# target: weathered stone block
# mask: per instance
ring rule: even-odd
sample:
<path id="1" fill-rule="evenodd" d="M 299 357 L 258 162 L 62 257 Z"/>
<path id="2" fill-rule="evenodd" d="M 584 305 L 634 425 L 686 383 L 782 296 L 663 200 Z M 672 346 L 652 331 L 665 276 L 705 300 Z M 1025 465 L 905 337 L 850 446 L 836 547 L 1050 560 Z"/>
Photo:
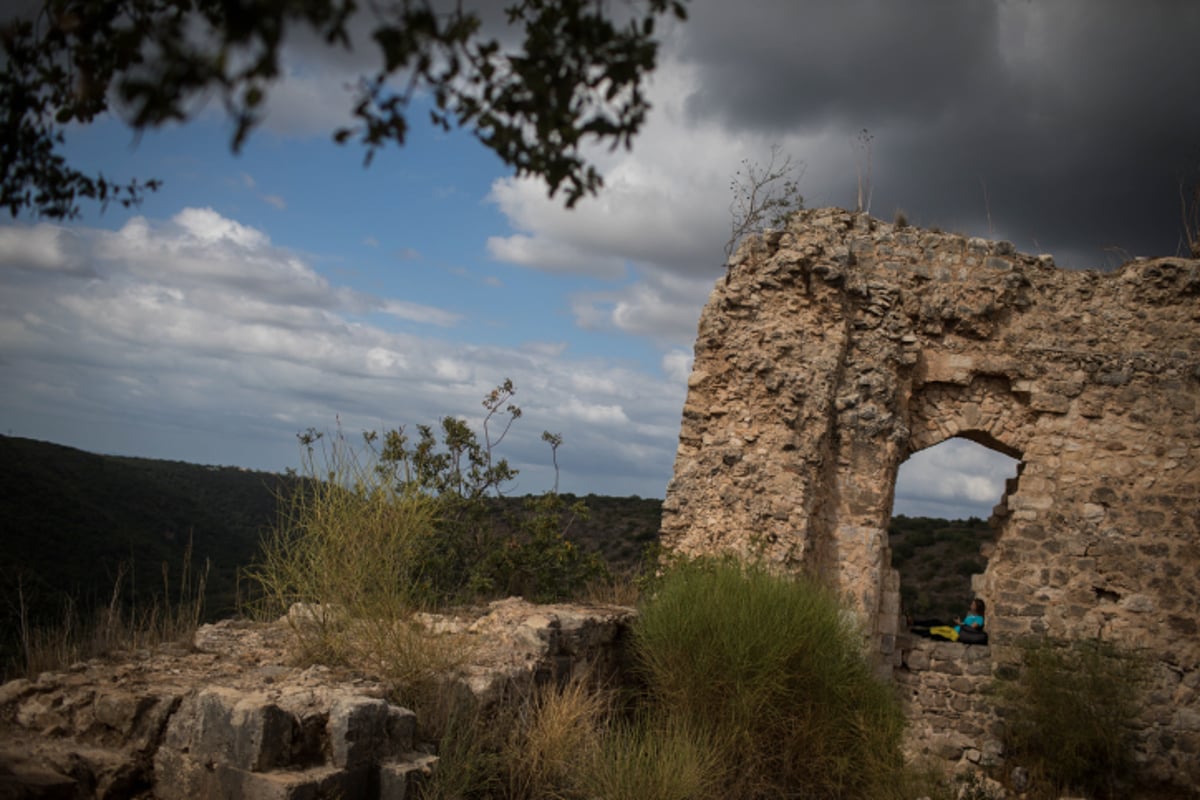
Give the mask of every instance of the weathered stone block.
<path id="1" fill-rule="evenodd" d="M 260 771 L 286 764 L 291 754 L 293 738 L 298 723 L 291 715 L 260 695 L 241 693 L 221 688 L 210 688 L 195 692 L 184 699 L 179 709 L 171 718 L 164 736 L 164 744 L 167 749 L 187 753 L 190 760 L 202 763 L 221 763 L 245 770 Z"/>
<path id="2" fill-rule="evenodd" d="M 928 652 L 922 649 L 914 649 L 905 656 L 905 662 L 910 670 L 917 671 L 921 671 L 929 669 L 930 665 L 930 658 Z"/>
<path id="3" fill-rule="evenodd" d="M 380 699 L 362 698 L 341 698 L 336 701 L 330 709 L 327 727 L 331 750 L 332 763 L 338 767 L 354 767 L 379 760 L 381 756 L 390 753 L 389 723 L 392 718 L 389 704 Z M 402 749 L 408 749 L 412 746 L 410 737 Z"/>
<path id="4" fill-rule="evenodd" d="M 251 800 L 343 800 L 347 798 L 373 798 L 378 796 L 378 780 L 373 767 L 365 765 L 354 769 L 339 769 L 332 767 L 318 767 L 296 772 L 282 771 L 252 773 L 226 768 L 217 770 L 223 798 Z"/>
<path id="5" fill-rule="evenodd" d="M 379 764 L 379 800 L 406 800 L 418 782 L 431 774 L 437 763 L 437 757 L 416 753 L 409 753 L 401 760 Z"/>

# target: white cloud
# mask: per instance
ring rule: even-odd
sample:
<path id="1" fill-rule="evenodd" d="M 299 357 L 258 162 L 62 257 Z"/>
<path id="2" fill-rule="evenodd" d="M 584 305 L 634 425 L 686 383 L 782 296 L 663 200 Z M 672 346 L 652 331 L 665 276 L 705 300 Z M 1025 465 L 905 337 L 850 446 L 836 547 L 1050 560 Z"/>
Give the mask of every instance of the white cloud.
<path id="1" fill-rule="evenodd" d="M 0 410 L 13 432 L 105 451 L 202 460 L 208 451 L 222 462 L 278 469 L 296 463 L 294 431 L 310 426 L 331 427 L 338 418 L 348 431 L 434 421 L 444 414 L 459 415 L 478 427 L 482 420 L 481 398 L 502 378 L 513 378 L 524 414 L 504 443 L 504 453 L 522 472 L 519 491 L 542 491 L 553 482 L 541 430 L 561 431 L 568 441 L 560 453 L 563 488 L 568 491 L 655 495 L 664 489 L 676 443 L 682 392 L 659 377 L 600 359 L 572 360 L 565 342 L 529 342 L 516 349 L 443 340 L 435 332 L 458 321 L 456 314 L 396 297 L 368 295 L 331 282 L 261 231 L 207 209 L 188 209 L 165 221 L 136 217 L 116 231 L 73 228 L 86 278 L 56 270 L 0 269 L 0 380 L 6 387 Z M 0 252 L 7 266 L 53 259 L 57 228 L 0 227 Z M 371 313 L 384 313 L 409 324 L 403 332 L 375 325 Z M 632 449 L 622 442 L 631 435 L 639 441 Z"/>
<path id="2" fill-rule="evenodd" d="M 552 342 L 530 341 L 522 344 L 522 349 L 539 356 L 548 357 L 557 357 L 562 355 L 566 350 L 568 346 L 566 342 Z"/>
<path id="3" fill-rule="evenodd" d="M 30 227 L 0 227 L 0 266 L 15 269 L 86 273 L 79 260 L 70 254 L 69 241 L 72 237 L 70 232 L 59 226 L 43 223 Z"/>
<path id="4" fill-rule="evenodd" d="M 223 217 L 212 209 L 185 208 L 173 218 L 174 222 L 195 240 L 206 245 L 221 242 L 228 242 L 241 247 L 251 249 L 264 247 L 269 244 L 269 238 L 260 231 Z M 128 223 L 125 229 L 131 239 L 142 241 L 148 240 L 148 227 L 142 217 Z"/>
<path id="5" fill-rule="evenodd" d="M 915 516 L 951 517 L 960 518 L 970 516 L 986 518 L 1005 493 L 1005 481 L 1017 474 L 1015 460 L 970 441 L 955 438 L 912 455 L 901 467 L 896 486 L 895 512 Z"/>
<path id="6" fill-rule="evenodd" d="M 618 258 L 598 257 L 571 243 L 519 234 L 506 237 L 489 237 L 487 241 L 488 252 L 494 259 L 530 267 L 551 273 L 584 275 L 598 278 L 613 279 L 622 277 L 625 273 L 624 262 Z"/>
<path id="7" fill-rule="evenodd" d="M 445 327 L 451 327 L 459 321 L 461 316 L 455 313 L 432 307 L 400 300 L 387 300 L 382 303 L 382 310 L 386 313 L 402 319 Z"/>
<path id="8" fill-rule="evenodd" d="M 692 364 L 694 359 L 692 353 L 674 349 L 664 355 L 662 359 L 662 368 L 665 375 L 674 383 L 685 384 L 691 372 Z"/>
<path id="9" fill-rule="evenodd" d="M 621 405 L 617 404 L 605 404 L 589 403 L 571 396 L 563 408 L 564 416 L 570 419 L 575 419 L 591 425 L 623 425 L 628 423 L 629 419 Z"/>
<path id="10" fill-rule="evenodd" d="M 674 346 L 688 345 L 694 342 L 700 310 L 712 290 L 713 282 L 709 277 L 690 279 L 651 269 L 638 270 L 643 279 L 617 290 L 579 293 L 572 298 L 572 311 L 579 326 L 586 329 L 615 330 L 637 336 L 643 336 Z"/>

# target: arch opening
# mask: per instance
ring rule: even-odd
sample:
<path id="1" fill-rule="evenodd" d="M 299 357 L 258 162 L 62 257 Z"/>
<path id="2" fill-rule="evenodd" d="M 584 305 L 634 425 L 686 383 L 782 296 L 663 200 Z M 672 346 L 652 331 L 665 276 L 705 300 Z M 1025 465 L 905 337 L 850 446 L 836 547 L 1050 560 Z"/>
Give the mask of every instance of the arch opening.
<path id="1" fill-rule="evenodd" d="M 973 594 L 973 579 L 984 572 L 1000 528 L 1005 498 L 1015 490 L 1020 468 L 1020 452 L 998 441 L 985 431 L 966 431 L 914 454 L 901 464 L 897 477 L 888 535 L 892 566 L 899 573 L 902 614 L 908 618 L 950 620 L 963 615 Z"/>

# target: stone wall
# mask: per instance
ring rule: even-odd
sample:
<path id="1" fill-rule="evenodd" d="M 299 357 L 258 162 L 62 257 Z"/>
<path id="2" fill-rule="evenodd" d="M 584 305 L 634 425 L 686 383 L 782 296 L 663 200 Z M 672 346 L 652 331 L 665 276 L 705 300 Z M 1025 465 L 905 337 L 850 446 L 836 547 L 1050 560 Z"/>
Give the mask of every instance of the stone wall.
<path id="1" fill-rule="evenodd" d="M 891 565 L 887 534 L 898 467 L 909 455 L 957 435 L 1020 459 L 1019 473 L 996 508 L 997 542 L 973 588 L 988 602 L 993 660 L 1011 662 L 1021 636 L 1104 637 L 1137 649 L 1153 663 L 1142 744 L 1156 777 L 1200 784 L 1200 656 L 1196 604 L 1200 580 L 1200 261 L 1177 259 L 1138 260 L 1108 274 L 1059 270 L 1050 257 L 1019 254 L 1010 244 L 894 226 L 833 208 L 800 212 L 786 228 L 743 244 L 701 315 L 675 467 L 665 500 L 662 533 L 665 546 L 685 554 L 727 551 L 763 559 L 783 570 L 814 572 L 838 588 L 859 612 L 881 657 L 897 668 L 901 663 L 899 581 Z"/>
<path id="2" fill-rule="evenodd" d="M 955 763 L 965 761 L 970 764 L 993 765 L 1002 757 L 1001 733 L 994 697 L 987 690 L 993 679 L 993 666 L 989 646 L 969 645 L 913 637 L 903 644 L 901 666 L 894 671 L 895 680 L 909 706 L 909 746 L 914 755 L 931 755 Z"/>

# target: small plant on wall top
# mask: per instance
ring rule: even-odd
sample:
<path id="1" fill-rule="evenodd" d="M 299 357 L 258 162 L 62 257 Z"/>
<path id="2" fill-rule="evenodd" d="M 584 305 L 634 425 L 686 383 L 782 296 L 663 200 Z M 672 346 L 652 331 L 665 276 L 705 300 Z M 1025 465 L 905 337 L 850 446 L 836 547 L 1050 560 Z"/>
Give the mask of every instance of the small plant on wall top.
<path id="1" fill-rule="evenodd" d="M 798 188 L 798 183 L 806 168 L 802 161 L 799 165 L 799 174 L 793 175 L 797 167 L 789 156 L 781 157 L 778 145 L 771 147 L 770 157 L 765 166 L 745 158 L 731 180 L 730 189 L 733 196 L 730 205 L 731 222 L 729 236 L 724 249 L 726 268 L 737 247 L 746 237 L 762 233 L 769 228 L 783 228 L 791 215 L 804 208 L 804 199 Z"/>

